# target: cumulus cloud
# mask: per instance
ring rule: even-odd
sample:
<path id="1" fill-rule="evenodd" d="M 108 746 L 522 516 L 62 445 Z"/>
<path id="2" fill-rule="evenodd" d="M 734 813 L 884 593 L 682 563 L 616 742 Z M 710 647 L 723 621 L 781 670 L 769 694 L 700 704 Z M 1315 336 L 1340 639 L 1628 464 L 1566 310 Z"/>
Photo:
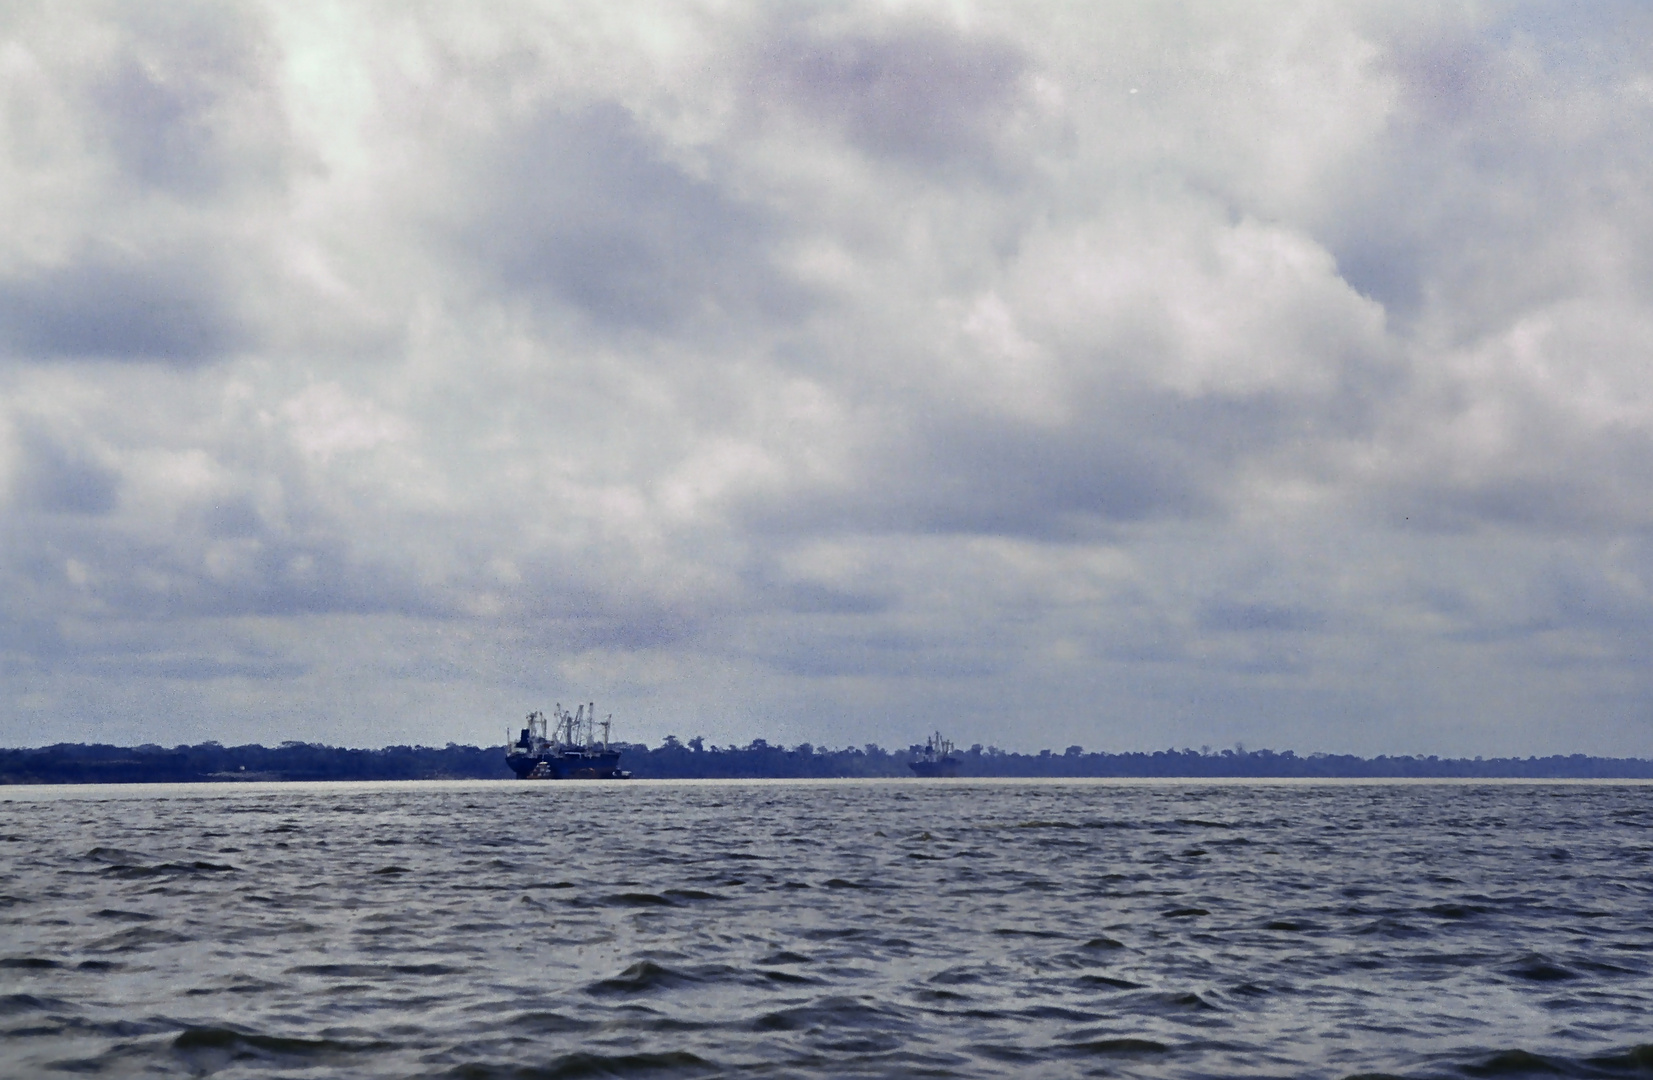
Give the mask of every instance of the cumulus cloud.
<path id="1" fill-rule="evenodd" d="M 506 718 L 559 698 L 607 698 L 638 739 L 702 731 L 715 741 L 905 742 L 939 723 L 961 742 L 1138 747 L 1226 742 L 1374 752 L 1653 752 L 1645 701 L 1653 271 L 1653 24 L 1633 5 L 1542 17 L 1522 7 L 935 5 L 574 5 L 519 2 L 479 12 L 344 6 L 13 7 L 0 36 L 0 285 L 0 738 L 487 739 Z"/>

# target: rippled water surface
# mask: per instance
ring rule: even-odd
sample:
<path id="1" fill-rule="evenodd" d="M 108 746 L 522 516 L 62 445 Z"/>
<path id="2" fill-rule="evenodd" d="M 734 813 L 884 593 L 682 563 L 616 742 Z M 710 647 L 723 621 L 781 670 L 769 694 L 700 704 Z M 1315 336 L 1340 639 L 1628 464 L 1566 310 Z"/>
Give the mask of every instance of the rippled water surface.
<path id="1" fill-rule="evenodd" d="M 0 1075 L 453 1077 L 716 1076 L 1327 1076 L 1653 1075 L 1653 788 L 1633 785 L 1150 785 L 908 781 L 821 783 L 488 783 L 0 790 Z"/>

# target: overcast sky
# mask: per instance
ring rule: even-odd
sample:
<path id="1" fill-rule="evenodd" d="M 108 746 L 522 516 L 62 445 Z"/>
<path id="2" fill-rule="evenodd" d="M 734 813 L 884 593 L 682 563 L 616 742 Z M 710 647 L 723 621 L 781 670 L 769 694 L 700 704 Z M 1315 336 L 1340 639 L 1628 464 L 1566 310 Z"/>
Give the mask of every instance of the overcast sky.
<path id="1" fill-rule="evenodd" d="M 1641 4 L 1029 3 L 11 3 L 0 9 L 0 742 L 489 742 L 530 709 L 596 699 L 620 738 L 906 746 L 937 726 L 961 744 L 1118 750 L 1231 745 L 1370 753 L 1653 753 L 1653 9 Z"/>

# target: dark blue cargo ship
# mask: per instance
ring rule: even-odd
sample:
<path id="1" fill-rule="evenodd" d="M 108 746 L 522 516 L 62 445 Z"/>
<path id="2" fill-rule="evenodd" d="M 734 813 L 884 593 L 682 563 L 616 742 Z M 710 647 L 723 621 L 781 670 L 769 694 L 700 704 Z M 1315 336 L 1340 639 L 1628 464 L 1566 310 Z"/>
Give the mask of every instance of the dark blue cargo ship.
<path id="1" fill-rule="evenodd" d="M 926 778 L 947 777 L 957 777 L 961 761 L 953 755 L 954 745 L 937 732 L 930 736 L 924 749 L 917 758 L 909 762 L 909 766 L 917 776 Z"/>
<path id="2" fill-rule="evenodd" d="M 618 769 L 620 751 L 609 748 L 610 716 L 600 723 L 596 722 L 594 702 L 579 706 L 577 713 L 569 714 L 558 703 L 554 708 L 553 715 L 557 722 L 554 728 L 545 714 L 537 711 L 528 715 L 527 724 L 514 743 L 508 744 L 506 762 L 519 779 L 628 779 L 631 774 Z M 602 732 L 601 741 L 595 737 L 598 727 Z"/>

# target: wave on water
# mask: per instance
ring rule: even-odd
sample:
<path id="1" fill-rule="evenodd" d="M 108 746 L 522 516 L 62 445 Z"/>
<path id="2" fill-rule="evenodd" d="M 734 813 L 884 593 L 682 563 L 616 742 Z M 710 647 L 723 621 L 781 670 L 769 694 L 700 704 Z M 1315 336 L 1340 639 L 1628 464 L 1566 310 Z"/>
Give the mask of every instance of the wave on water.
<path id="1" fill-rule="evenodd" d="M 176 1056 L 190 1060 L 191 1065 L 202 1071 L 215 1071 L 232 1062 L 243 1065 L 251 1061 L 278 1066 L 302 1065 L 369 1054 L 384 1050 L 393 1044 L 385 1041 L 355 1042 L 323 1038 L 319 1039 L 268 1035 L 242 1029 L 223 1027 L 187 1027 L 172 1038 L 170 1047 Z"/>
<path id="2" fill-rule="evenodd" d="M 907 1077 L 1377 1078 L 1653 1077 L 1653 945 L 1644 788 L 1292 787 L 924 784 L 632 787 L 564 785 L 225 792 L 211 797 L 21 800 L 0 806 L 0 1076 L 177 1075 L 246 1078 Z"/>
<path id="3" fill-rule="evenodd" d="M 677 1050 L 673 1052 L 605 1055 L 580 1052 L 563 1055 L 542 1066 L 522 1065 L 506 1066 L 471 1064 L 455 1067 L 439 1075 L 446 1080 L 582 1080 L 602 1078 L 650 1077 L 665 1080 L 676 1077 L 698 1077 L 712 1075 L 721 1071 L 716 1065 L 691 1053 Z"/>

